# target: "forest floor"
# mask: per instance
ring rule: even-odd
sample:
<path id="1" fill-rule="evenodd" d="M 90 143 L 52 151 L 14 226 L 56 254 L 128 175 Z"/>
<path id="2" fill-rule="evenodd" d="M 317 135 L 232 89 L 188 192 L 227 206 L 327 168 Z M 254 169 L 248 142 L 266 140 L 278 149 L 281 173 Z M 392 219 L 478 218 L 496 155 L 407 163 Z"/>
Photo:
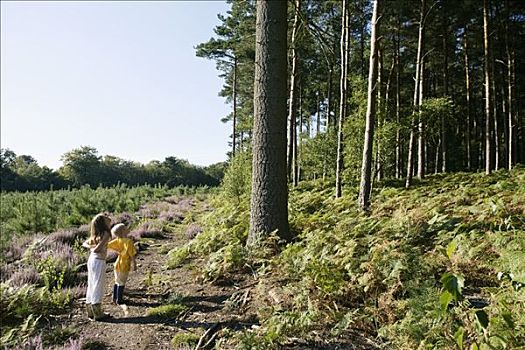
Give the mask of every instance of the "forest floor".
<path id="1" fill-rule="evenodd" d="M 195 260 L 178 268 L 169 270 L 166 266 L 168 250 L 185 244 L 188 240 L 183 233 L 164 233 L 165 237 L 160 239 L 147 239 L 145 244 L 141 239 L 141 250 L 137 257 L 137 271 L 131 272 L 124 293 L 127 315 L 120 306 L 112 304 L 113 272 L 113 263 L 107 263 L 105 296 L 103 302 L 104 311 L 113 317 L 100 322 L 90 321 L 86 316 L 83 299 L 76 300 L 69 325 L 79 330 L 79 335 L 87 342 L 91 344 L 90 349 L 174 349 L 171 340 L 178 333 L 190 333 L 198 338 L 208 329 L 216 330 L 224 328 L 239 330 L 256 324 L 255 314 L 246 309 L 239 313 L 227 307 L 227 301 L 235 293 L 253 286 L 253 281 L 248 280 L 249 274 L 224 283 L 206 283 L 202 279 L 199 267 L 204 261 Z M 187 311 L 175 318 L 166 318 L 148 315 L 148 310 L 165 304 L 174 298 L 187 307 Z M 214 333 L 208 332 L 209 337 Z M 188 348 L 181 345 L 181 349 Z"/>
<path id="2" fill-rule="evenodd" d="M 137 271 L 130 273 L 124 294 L 127 312 L 120 306 L 112 304 L 113 264 L 108 262 L 106 272 L 106 285 L 103 308 L 111 317 L 103 321 L 96 322 L 88 320 L 85 310 L 84 298 L 76 299 L 72 312 L 64 323 L 76 330 L 85 348 L 93 350 L 104 349 L 135 349 L 139 350 L 156 349 L 209 349 L 213 348 L 232 349 L 237 347 L 228 341 L 232 334 L 246 330 L 256 330 L 259 326 L 255 297 L 258 281 L 249 273 L 230 274 L 227 279 L 211 282 L 205 281 L 202 276 L 202 269 L 207 261 L 203 259 L 194 259 L 178 268 L 167 269 L 168 250 L 185 245 L 190 239 L 182 232 L 188 225 L 181 224 L 178 232 L 163 232 L 164 238 L 149 238 L 140 240 L 141 249 L 137 257 Z M 310 340 L 293 338 L 286 344 L 279 345 L 279 349 L 378 349 L 379 345 L 360 332 L 347 333 L 345 336 L 334 338 L 321 329 L 314 331 Z M 185 311 L 175 317 L 161 317 L 149 314 L 148 310 L 171 303 L 183 304 Z M 193 206 L 188 214 L 195 218 L 197 225 L 200 214 L 213 209 L 204 201 L 194 201 Z M 177 335 L 193 340 L 174 345 L 171 340 Z"/>

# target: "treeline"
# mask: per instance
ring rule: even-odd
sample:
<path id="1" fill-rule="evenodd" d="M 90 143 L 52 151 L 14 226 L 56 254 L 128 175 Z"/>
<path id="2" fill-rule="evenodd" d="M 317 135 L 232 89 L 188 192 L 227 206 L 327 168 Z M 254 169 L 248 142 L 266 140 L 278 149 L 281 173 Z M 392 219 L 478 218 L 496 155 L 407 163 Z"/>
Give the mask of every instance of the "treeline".
<path id="1" fill-rule="evenodd" d="M 375 43 L 375 75 L 372 84 L 376 104 L 374 125 L 372 178 L 378 180 L 388 177 L 423 177 L 428 173 L 509 169 L 515 164 L 525 162 L 525 74 L 523 61 L 525 50 L 525 2 L 516 0 L 468 1 L 435 0 L 406 1 L 382 1 L 378 16 L 382 29 Z M 313 0 L 294 0 L 288 2 L 288 109 L 287 113 L 288 125 L 288 176 L 290 182 L 320 177 L 339 178 L 345 183 L 357 183 L 361 172 L 367 105 L 367 83 L 370 67 L 372 0 L 317 1 Z M 226 84 L 220 93 L 232 105 L 232 112 L 222 120 L 232 123 L 231 154 L 250 151 L 253 133 L 256 1 L 229 0 L 231 7 L 227 14 L 218 16 L 221 22 L 215 29 L 213 38 L 197 46 L 196 56 L 214 60 Z"/>
<path id="2" fill-rule="evenodd" d="M 205 167 L 196 166 L 175 157 L 168 157 L 162 162 L 154 160 L 146 164 L 125 160 L 111 155 L 100 156 L 95 148 L 87 146 L 82 146 L 66 153 L 62 156 L 63 166 L 56 171 L 45 166 L 40 166 L 31 155 L 17 155 L 9 149 L 1 149 L 0 160 L 0 187 L 2 191 L 42 191 L 52 189 L 62 189 L 70 187 L 78 188 L 84 185 L 88 185 L 94 188 L 99 186 L 108 187 L 118 184 L 125 184 L 132 186 L 145 184 L 174 186 L 215 186 L 219 184 L 223 176 L 225 163 L 219 163 Z"/>

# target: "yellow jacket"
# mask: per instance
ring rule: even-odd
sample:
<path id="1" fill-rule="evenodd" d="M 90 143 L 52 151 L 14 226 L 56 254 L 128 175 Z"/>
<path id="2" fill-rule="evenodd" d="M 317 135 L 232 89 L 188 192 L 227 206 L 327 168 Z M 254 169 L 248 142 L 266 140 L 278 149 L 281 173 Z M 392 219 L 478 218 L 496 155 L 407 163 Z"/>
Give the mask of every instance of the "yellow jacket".
<path id="1" fill-rule="evenodd" d="M 116 238 L 108 243 L 108 248 L 117 251 L 119 255 L 115 263 L 115 270 L 119 272 L 130 272 L 132 259 L 137 253 L 136 249 L 133 242 L 130 238 Z"/>

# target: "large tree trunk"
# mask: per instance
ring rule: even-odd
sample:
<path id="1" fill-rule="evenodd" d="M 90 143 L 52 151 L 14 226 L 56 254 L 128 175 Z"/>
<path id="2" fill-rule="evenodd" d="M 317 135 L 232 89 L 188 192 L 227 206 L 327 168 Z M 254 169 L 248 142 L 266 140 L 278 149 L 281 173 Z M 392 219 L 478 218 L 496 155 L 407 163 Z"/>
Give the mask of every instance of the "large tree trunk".
<path id="1" fill-rule="evenodd" d="M 291 40 L 291 57 L 292 65 L 291 69 L 290 86 L 288 117 L 289 128 L 288 141 L 288 153 L 287 172 L 289 181 L 293 181 L 292 174 L 294 163 L 294 145 L 296 138 L 295 131 L 296 133 L 296 123 L 297 117 L 296 113 L 297 105 L 297 83 L 298 67 L 297 40 L 297 32 L 299 20 L 299 13 L 301 6 L 301 0 L 295 0 L 295 12 Z"/>
<path id="2" fill-rule="evenodd" d="M 287 1 L 277 1 L 261 0 L 257 2 L 254 102 L 253 149 L 253 162 L 250 227 L 247 245 L 253 245 L 257 244 L 258 239 L 274 231 L 283 239 L 291 240 L 288 221 L 288 195 L 286 165 L 286 139 L 287 57 Z"/>
<path id="3" fill-rule="evenodd" d="M 418 42 L 418 46 L 416 60 L 416 70 L 414 96 L 414 101 L 413 106 L 414 110 L 412 119 L 409 144 L 408 148 L 407 171 L 406 181 L 405 186 L 408 187 L 411 185 L 414 169 L 414 154 L 416 131 L 416 117 L 419 113 L 420 100 L 419 102 L 421 83 L 421 75 L 422 71 L 421 68 L 424 37 L 424 27 L 425 5 L 425 0 L 421 0 Z"/>
<path id="4" fill-rule="evenodd" d="M 342 19 L 341 39 L 340 43 L 341 55 L 341 65 L 340 88 L 340 99 L 337 144 L 337 157 L 336 172 L 335 197 L 338 198 L 342 196 L 342 173 L 344 164 L 343 161 L 343 144 L 344 140 L 343 129 L 344 121 L 346 116 L 347 84 L 348 51 L 349 47 L 349 18 L 347 6 L 347 0 L 343 0 Z"/>
<path id="5" fill-rule="evenodd" d="M 492 171 L 492 165 L 491 160 L 492 156 L 491 137 L 491 102 L 492 98 L 491 89 L 490 55 L 489 21 L 489 7 L 488 0 L 483 0 L 483 9 L 484 31 L 484 68 L 485 90 L 485 172 L 488 176 Z"/>
<path id="6" fill-rule="evenodd" d="M 377 38 L 379 34 L 378 11 L 379 13 L 380 0 L 375 0 L 374 5 L 371 25 L 372 25 L 370 48 L 369 75 L 368 82 L 368 95 L 365 132 L 363 152 L 359 198 L 359 205 L 361 209 L 366 210 L 370 204 L 371 180 L 372 155 L 373 151 L 374 127 L 376 110 L 377 86 L 377 73 L 378 57 Z"/>

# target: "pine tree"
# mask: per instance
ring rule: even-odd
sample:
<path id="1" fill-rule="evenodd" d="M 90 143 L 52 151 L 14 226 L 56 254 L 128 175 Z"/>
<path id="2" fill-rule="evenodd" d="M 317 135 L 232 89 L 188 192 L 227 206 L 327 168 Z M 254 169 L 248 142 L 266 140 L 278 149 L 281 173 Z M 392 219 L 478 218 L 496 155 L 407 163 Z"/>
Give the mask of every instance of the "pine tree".
<path id="1" fill-rule="evenodd" d="M 253 164 L 250 227 L 248 245 L 256 244 L 259 237 L 266 235 L 276 230 L 278 235 L 283 239 L 287 240 L 291 239 L 288 223 L 288 196 L 286 166 L 286 133 L 287 49 L 287 1 L 281 1 L 259 0 L 257 4 L 255 76 L 254 99 L 253 152 Z"/>

